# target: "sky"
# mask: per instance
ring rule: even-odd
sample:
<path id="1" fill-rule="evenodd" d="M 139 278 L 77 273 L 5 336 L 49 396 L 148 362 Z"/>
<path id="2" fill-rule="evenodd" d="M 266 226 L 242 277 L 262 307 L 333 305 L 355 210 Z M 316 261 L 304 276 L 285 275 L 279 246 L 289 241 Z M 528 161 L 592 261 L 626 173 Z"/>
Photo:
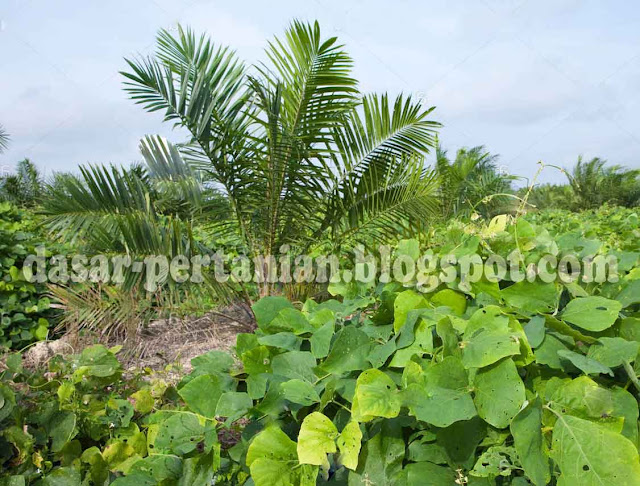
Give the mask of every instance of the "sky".
<path id="1" fill-rule="evenodd" d="M 137 143 L 146 134 L 163 134 L 173 141 L 184 141 L 184 134 L 163 123 L 160 114 L 149 114 L 126 98 L 119 71 L 126 69 L 124 58 L 153 53 L 156 33 L 161 28 L 174 29 L 178 23 L 209 34 L 215 43 L 231 46 L 249 65 L 265 60 L 264 47 L 275 35 L 282 35 L 292 19 L 318 20 L 326 37 L 337 36 L 355 61 L 354 74 L 364 92 L 408 93 L 435 107 L 433 118 L 442 123 L 440 143 L 452 153 L 460 147 L 482 145 L 499 156 L 500 169 L 522 177 L 522 186 L 535 175 L 539 162 L 571 168 L 579 156 L 605 158 L 611 163 L 640 169 L 640 2 L 625 0 L 426 0 L 415 1 L 313 0 L 282 1 L 122 0 L 0 0 L 0 123 L 12 136 L 10 149 L 0 156 L 0 172 L 10 172 L 18 161 L 28 156 L 47 174 L 57 171 L 72 171 L 87 163 L 129 164 L 141 160 Z M 538 177 L 537 182 L 565 182 L 563 173 L 547 166 Z"/>

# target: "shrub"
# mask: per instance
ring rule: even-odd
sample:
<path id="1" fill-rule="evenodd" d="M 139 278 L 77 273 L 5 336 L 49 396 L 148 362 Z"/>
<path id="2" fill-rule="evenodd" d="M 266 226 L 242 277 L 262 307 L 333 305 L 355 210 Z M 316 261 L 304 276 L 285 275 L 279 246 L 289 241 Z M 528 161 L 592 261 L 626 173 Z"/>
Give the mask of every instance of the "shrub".
<path id="1" fill-rule="evenodd" d="M 29 283 L 25 278 L 21 269 L 25 256 L 36 253 L 36 247 L 45 240 L 36 235 L 37 222 L 29 212 L 20 210 L 6 202 L 0 204 L 0 347 L 20 348 L 33 341 L 46 338 L 51 320 L 55 313 L 50 307 L 50 301 L 46 296 L 47 290 L 44 285 Z"/>

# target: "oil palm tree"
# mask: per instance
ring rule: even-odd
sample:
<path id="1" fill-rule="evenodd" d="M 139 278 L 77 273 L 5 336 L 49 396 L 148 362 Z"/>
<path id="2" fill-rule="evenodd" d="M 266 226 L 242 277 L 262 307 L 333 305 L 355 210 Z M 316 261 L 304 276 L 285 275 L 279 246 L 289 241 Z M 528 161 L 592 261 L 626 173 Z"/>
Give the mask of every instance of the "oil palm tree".
<path id="1" fill-rule="evenodd" d="M 454 160 L 449 160 L 447 152 L 438 145 L 436 152 L 436 161 L 435 166 L 440 182 L 441 206 L 444 218 L 455 216 L 467 216 L 476 211 L 486 217 L 492 216 L 495 212 L 504 209 L 505 205 L 510 199 L 506 194 L 511 193 L 511 183 L 515 178 L 498 170 L 497 165 L 498 156 L 490 153 L 482 146 L 459 149 Z"/>
<path id="2" fill-rule="evenodd" d="M 42 196 L 43 188 L 43 181 L 40 172 L 35 164 L 29 159 L 24 159 L 17 164 L 16 174 L 5 176 L 0 179 L 0 200 L 6 200 L 22 206 L 34 206 L 39 202 Z"/>
<path id="3" fill-rule="evenodd" d="M 607 202 L 632 208 L 640 203 L 640 170 L 630 170 L 618 165 L 606 165 L 607 161 L 596 157 L 586 162 L 580 157 L 571 172 L 566 172 L 571 186 L 577 198 L 578 207 L 582 209 L 596 208 Z"/>
<path id="4" fill-rule="evenodd" d="M 425 165 L 425 156 L 433 145 L 438 124 L 429 118 L 433 110 L 405 96 L 362 95 L 352 74 L 352 60 L 335 38 L 323 39 L 318 23 L 310 24 L 294 21 L 283 38 L 275 38 L 266 49 L 267 62 L 249 69 L 227 48 L 215 46 L 210 40 L 180 27 L 176 37 L 164 30 L 159 33 L 156 56 L 128 61 L 125 88 L 131 98 L 149 112 L 163 112 L 165 120 L 188 131 L 189 139 L 177 146 L 160 137 L 146 137 L 140 145 L 145 162 L 144 177 L 128 170 L 98 166 L 82 168 L 82 176 L 58 187 L 46 206 L 53 229 L 66 234 L 88 235 L 95 245 L 135 254 L 194 252 L 191 232 L 194 225 L 204 225 L 221 237 L 238 239 L 251 257 L 276 254 L 285 243 L 302 252 L 327 242 L 335 247 L 389 239 L 434 215 L 438 206 L 436 177 Z M 263 295 L 273 291 L 268 285 L 260 289 Z"/>
<path id="5" fill-rule="evenodd" d="M 528 202 L 531 206 L 539 210 L 550 209 L 560 209 L 573 210 L 578 209 L 578 205 L 575 196 L 574 192 L 571 186 L 566 184 L 543 184 L 534 187 L 529 195 Z M 529 189 L 524 188 L 519 191 L 519 196 L 524 197 Z"/>

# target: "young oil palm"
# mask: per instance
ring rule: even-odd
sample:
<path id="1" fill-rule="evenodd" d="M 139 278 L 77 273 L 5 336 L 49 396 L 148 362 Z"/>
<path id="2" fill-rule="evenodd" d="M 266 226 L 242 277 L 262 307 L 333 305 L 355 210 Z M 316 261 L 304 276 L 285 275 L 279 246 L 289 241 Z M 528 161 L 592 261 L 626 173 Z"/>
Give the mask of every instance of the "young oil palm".
<path id="1" fill-rule="evenodd" d="M 145 179 L 131 171 L 101 167 L 85 168 L 80 178 L 57 190 L 47 207 L 54 228 L 65 233 L 90 234 L 95 245 L 135 254 L 190 252 L 195 247 L 189 236 L 194 225 L 205 225 L 221 238 L 237 238 L 251 257 L 276 254 L 285 243 L 300 251 L 328 242 L 335 246 L 385 240 L 436 214 L 438 204 L 436 177 L 425 165 L 425 155 L 434 144 L 434 134 L 439 124 L 429 119 L 432 110 L 402 94 L 391 101 L 387 95 L 362 95 L 351 73 L 353 61 L 334 38 L 323 39 L 318 23 L 311 25 L 294 21 L 284 36 L 267 44 L 267 62 L 249 70 L 229 49 L 214 46 L 207 38 L 180 27 L 176 36 L 161 30 L 155 57 L 127 61 L 125 89 L 134 101 L 150 112 L 161 111 L 167 121 L 187 130 L 190 138 L 178 146 L 158 137 L 146 137 L 141 146 L 146 165 Z M 268 286 L 261 289 L 263 295 L 272 291 Z"/>

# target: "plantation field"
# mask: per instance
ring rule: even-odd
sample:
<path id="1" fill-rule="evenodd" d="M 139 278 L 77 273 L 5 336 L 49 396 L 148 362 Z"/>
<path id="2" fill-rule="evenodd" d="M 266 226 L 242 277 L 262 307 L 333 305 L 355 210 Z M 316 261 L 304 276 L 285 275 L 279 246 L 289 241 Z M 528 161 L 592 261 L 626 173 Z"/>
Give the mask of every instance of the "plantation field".
<path id="1" fill-rule="evenodd" d="M 548 212 L 462 224 L 455 221 L 433 234 L 428 248 L 436 255 L 453 253 L 507 254 L 519 247 L 528 263 L 545 254 L 615 254 L 618 259 L 618 282 L 490 282 L 485 278 L 467 285 L 443 285 L 428 294 L 415 291 L 415 282 L 380 284 L 330 284 L 331 299 L 294 305 L 282 296 L 265 297 L 254 304 L 257 331 L 239 334 L 233 352 L 211 351 L 192 360 L 192 371 L 173 384 L 151 370 L 123 370 L 118 360 L 119 349 L 95 345 L 74 356 L 56 356 L 47 363 L 48 371 L 25 369 L 19 352 L 7 356 L 0 386 L 1 457 L 4 485 L 179 485 L 240 484 L 261 486 L 333 484 L 354 485 L 633 485 L 640 484 L 638 449 L 638 400 L 640 389 L 636 360 L 640 346 L 640 226 L 637 212 L 614 207 L 586 213 Z M 401 240 L 393 251 L 397 254 L 428 250 L 415 240 Z"/>
<path id="2" fill-rule="evenodd" d="M 248 65 L 234 50 L 180 25 L 158 31 L 154 50 L 124 59 L 119 76 L 130 102 L 176 129 L 170 137 L 146 135 L 133 158 L 114 164 L 73 165 L 69 171 L 44 174 L 28 157 L 0 173 L 0 486 L 640 486 L 640 171 L 579 155 L 570 168 L 536 159 L 537 141 L 510 162 L 533 178 L 515 175 L 483 144 L 448 152 L 441 140 L 442 114 L 419 93 L 401 92 L 399 85 L 379 93 L 363 92 L 347 48 L 313 22 L 293 20 L 283 34 L 266 43 L 263 59 Z M 500 107 L 483 94 L 483 110 L 469 119 L 485 121 L 508 111 L 510 133 L 540 133 L 543 116 L 550 119 L 546 94 L 534 97 L 546 104 L 530 117 Z M 28 113 L 30 148 L 45 145 L 49 135 Z M 13 154 L 13 130 L 0 125 L 0 154 Z M 100 121 L 100 139 L 116 147 L 118 138 L 101 130 L 105 114 L 78 119 Z M 29 87 L 28 99 L 49 90 Z M 518 121 L 529 118 L 537 125 L 533 131 Z"/>

